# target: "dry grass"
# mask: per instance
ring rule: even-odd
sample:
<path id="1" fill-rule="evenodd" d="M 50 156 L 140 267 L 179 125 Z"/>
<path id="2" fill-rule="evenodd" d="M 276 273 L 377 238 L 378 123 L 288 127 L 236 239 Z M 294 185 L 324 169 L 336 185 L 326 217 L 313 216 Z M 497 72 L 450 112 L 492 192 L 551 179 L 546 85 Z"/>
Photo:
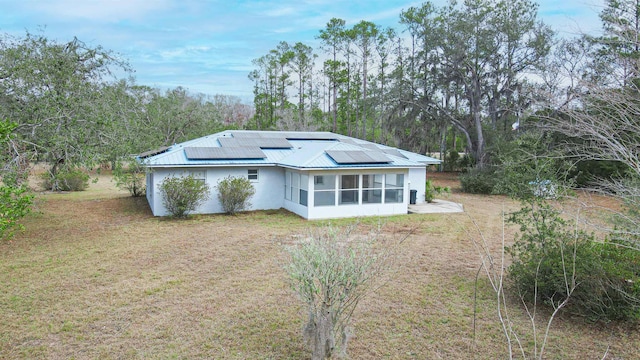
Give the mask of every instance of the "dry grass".
<path id="1" fill-rule="evenodd" d="M 0 358 L 86 359 L 175 358 L 256 359 L 294 359 L 310 357 L 302 343 L 303 308 L 288 287 L 282 265 L 286 259 L 282 246 L 310 228 L 327 222 L 309 222 L 283 211 L 246 213 L 235 216 L 197 216 L 183 222 L 152 217 L 144 199 L 134 199 L 115 189 L 106 174 L 86 192 L 76 194 L 39 194 L 38 211 L 25 220 L 26 230 L 9 242 L 0 243 Z M 355 359 L 489 359 L 506 358 L 506 345 L 495 312 L 494 296 L 484 278 L 479 282 L 476 335 L 474 339 L 474 279 L 481 261 L 471 238 L 479 239 L 470 219 L 476 219 L 495 254 L 499 251 L 502 234 L 501 211 L 516 209 L 518 205 L 503 197 L 470 196 L 457 192 L 456 180 L 439 177 L 435 182 L 455 188 L 449 199 L 463 203 L 467 214 L 410 215 L 386 218 L 385 232 L 392 234 L 415 230 L 403 245 L 389 281 L 361 303 L 354 316 L 356 337 L 351 341 L 349 354 Z M 629 359 L 640 357 L 640 335 L 628 327 L 587 323 L 567 317 L 554 322 L 547 354 L 550 359 L 602 358 L 608 348 L 608 358 Z M 531 337 L 527 335 L 528 320 L 515 300 L 509 308 L 514 325 L 523 330 L 523 344 L 531 350 Z M 513 239 L 513 229 L 507 228 L 506 239 Z"/>

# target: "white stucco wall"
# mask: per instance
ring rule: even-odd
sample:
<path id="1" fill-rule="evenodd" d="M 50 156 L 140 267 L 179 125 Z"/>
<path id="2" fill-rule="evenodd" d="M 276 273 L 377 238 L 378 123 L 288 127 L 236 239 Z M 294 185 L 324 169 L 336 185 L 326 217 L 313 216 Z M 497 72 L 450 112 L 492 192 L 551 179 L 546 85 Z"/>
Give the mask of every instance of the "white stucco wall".
<path id="1" fill-rule="evenodd" d="M 164 206 L 159 189 L 163 179 L 169 176 L 181 176 L 201 172 L 205 174 L 205 180 L 211 189 L 211 195 L 209 200 L 198 208 L 194 213 L 221 213 L 222 209 L 217 198 L 217 192 L 215 188 L 218 181 L 228 176 L 247 176 L 247 169 L 258 169 L 258 180 L 253 183 L 257 192 L 251 200 L 252 206 L 247 210 L 263 210 L 284 208 L 301 216 L 308 219 L 324 219 L 350 217 L 383 216 L 407 213 L 411 189 L 417 190 L 417 202 L 424 202 L 426 174 L 425 168 L 399 169 L 378 169 L 374 170 L 360 169 L 337 170 L 331 171 L 321 170 L 309 171 L 287 170 L 279 167 L 272 166 L 264 167 L 179 168 L 169 169 L 157 168 L 148 178 L 147 198 L 154 216 L 165 216 L 169 215 Z M 358 198 L 359 204 L 324 206 L 314 206 L 314 175 L 359 175 L 360 182 Z M 362 203 L 362 174 L 404 174 L 403 199 L 402 203 L 382 203 L 370 204 Z M 307 183 L 308 195 L 307 206 L 285 199 L 285 171 L 308 175 Z M 336 205 L 338 194 L 338 181 L 336 181 Z"/>
<path id="2" fill-rule="evenodd" d="M 410 168 L 408 172 L 409 181 L 409 185 L 410 189 L 417 190 L 416 204 L 425 203 L 426 181 L 426 168 Z"/>
<path id="3" fill-rule="evenodd" d="M 163 203 L 159 188 L 164 178 L 171 176 L 185 176 L 194 172 L 203 172 L 205 177 L 205 181 L 211 189 L 210 198 L 195 211 L 193 213 L 197 214 L 212 213 L 222 213 L 223 211 L 217 197 L 217 191 L 215 187 L 220 180 L 228 176 L 232 176 L 236 177 L 240 176 L 247 177 L 247 169 L 258 169 L 258 180 L 252 182 L 256 190 L 255 194 L 251 200 L 251 206 L 248 210 L 257 210 L 278 209 L 283 207 L 284 191 L 283 181 L 284 175 L 284 169 L 272 166 L 269 167 L 248 167 L 192 168 L 176 168 L 170 169 L 158 168 L 154 169 L 151 179 L 152 187 L 147 189 L 147 197 L 152 211 L 155 216 L 165 216 L 169 215 Z"/>

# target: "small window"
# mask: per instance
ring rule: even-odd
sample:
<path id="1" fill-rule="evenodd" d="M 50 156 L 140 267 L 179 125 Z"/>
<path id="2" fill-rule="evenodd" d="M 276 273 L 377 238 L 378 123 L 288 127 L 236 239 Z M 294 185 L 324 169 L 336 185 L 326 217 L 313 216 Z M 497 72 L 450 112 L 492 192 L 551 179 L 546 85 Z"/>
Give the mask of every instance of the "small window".
<path id="1" fill-rule="evenodd" d="M 196 171 L 189 171 L 188 175 L 192 176 L 194 179 L 204 183 L 205 181 L 206 183 L 206 172 L 204 171 L 200 171 L 194 170 Z"/>
<path id="2" fill-rule="evenodd" d="M 256 182 L 258 181 L 258 169 L 248 169 L 248 174 L 247 176 L 249 181 Z"/>

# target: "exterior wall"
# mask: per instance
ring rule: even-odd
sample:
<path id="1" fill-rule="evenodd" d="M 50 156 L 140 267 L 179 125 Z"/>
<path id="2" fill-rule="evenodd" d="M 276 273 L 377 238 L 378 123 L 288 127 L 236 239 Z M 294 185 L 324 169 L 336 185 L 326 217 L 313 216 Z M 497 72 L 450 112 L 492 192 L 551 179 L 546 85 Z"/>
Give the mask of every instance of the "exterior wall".
<path id="1" fill-rule="evenodd" d="M 351 169 L 327 171 L 318 170 L 312 171 L 296 171 L 273 166 L 267 167 L 176 168 L 170 169 L 158 168 L 152 173 L 147 175 L 147 198 L 152 211 L 155 216 L 169 216 L 164 206 L 159 189 L 163 179 L 169 176 L 183 176 L 191 173 L 204 174 L 205 181 L 211 187 L 211 195 L 209 200 L 198 208 L 194 213 L 221 213 L 222 209 L 217 198 L 217 192 L 215 188 L 218 181 L 228 176 L 247 176 L 247 169 L 258 169 L 258 180 L 253 182 L 256 192 L 251 201 L 252 205 L 249 210 L 263 210 L 284 208 L 304 218 L 311 219 L 322 219 L 352 217 L 383 216 L 407 213 L 411 189 L 417 190 L 417 202 L 424 202 L 426 174 L 425 168 L 369 170 L 363 169 Z M 363 174 L 403 174 L 403 181 L 402 202 L 394 203 L 363 203 Z M 336 175 L 335 190 L 335 205 L 323 206 L 314 206 L 314 175 Z M 285 180 L 287 172 L 302 175 L 306 175 L 307 205 L 303 205 L 298 201 L 292 201 L 291 196 L 285 197 Z M 338 178 L 342 175 L 358 175 L 358 204 L 337 204 L 340 190 Z"/>
<path id="2" fill-rule="evenodd" d="M 410 189 L 417 190 L 417 194 L 416 201 L 417 204 L 425 203 L 426 181 L 426 168 L 409 168 L 409 185 Z"/>
<path id="3" fill-rule="evenodd" d="M 146 197 L 152 211 L 153 213 L 154 205 L 154 189 L 155 189 L 153 181 L 153 172 L 148 172 L 146 175 Z"/>
<path id="4" fill-rule="evenodd" d="M 258 169 L 258 180 L 252 182 L 256 190 L 255 194 L 250 201 L 252 206 L 247 210 L 257 210 L 278 209 L 283 207 L 284 191 L 284 169 L 276 167 L 225 167 L 223 168 L 174 168 L 170 169 L 156 168 L 152 175 L 148 175 L 147 179 L 151 178 L 152 187 L 147 187 L 147 198 L 154 216 L 165 216 L 169 215 L 162 201 L 159 187 L 164 178 L 171 176 L 185 176 L 191 173 L 197 173 L 204 174 L 205 181 L 209 186 L 211 190 L 210 198 L 195 211 L 193 213 L 197 214 L 216 213 L 222 213 L 223 211 L 217 197 L 217 191 L 215 187 L 219 181 L 230 175 L 236 177 L 240 176 L 247 177 L 247 169 Z"/>

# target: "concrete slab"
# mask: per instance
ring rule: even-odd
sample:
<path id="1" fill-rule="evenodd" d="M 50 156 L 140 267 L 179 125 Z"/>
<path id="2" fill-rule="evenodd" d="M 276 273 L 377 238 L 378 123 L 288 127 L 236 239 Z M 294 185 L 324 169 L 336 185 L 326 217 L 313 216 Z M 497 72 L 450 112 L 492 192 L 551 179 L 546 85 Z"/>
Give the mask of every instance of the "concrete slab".
<path id="1" fill-rule="evenodd" d="M 425 203 L 413 205 L 408 205 L 408 213 L 417 213 L 421 214 L 430 213 L 457 213 L 464 212 L 463 206 L 462 204 L 449 201 L 437 199 L 430 203 Z"/>

